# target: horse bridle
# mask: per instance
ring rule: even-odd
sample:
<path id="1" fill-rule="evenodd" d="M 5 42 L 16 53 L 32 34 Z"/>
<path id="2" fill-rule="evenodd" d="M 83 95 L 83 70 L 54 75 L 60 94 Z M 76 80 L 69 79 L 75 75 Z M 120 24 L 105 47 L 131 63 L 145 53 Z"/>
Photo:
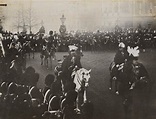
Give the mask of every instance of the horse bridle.
<path id="1" fill-rule="evenodd" d="M 82 86 L 82 81 L 81 83 L 80 77 L 77 72 L 78 71 L 76 71 L 78 78 L 77 79 L 78 83 Z M 82 80 L 86 83 L 88 83 L 88 81 L 84 80 Z M 84 79 L 86 78 L 81 77 Z M 84 76 L 84 74 L 81 75 Z M 81 72 L 81 71 L 80 70 L 80 72 Z"/>

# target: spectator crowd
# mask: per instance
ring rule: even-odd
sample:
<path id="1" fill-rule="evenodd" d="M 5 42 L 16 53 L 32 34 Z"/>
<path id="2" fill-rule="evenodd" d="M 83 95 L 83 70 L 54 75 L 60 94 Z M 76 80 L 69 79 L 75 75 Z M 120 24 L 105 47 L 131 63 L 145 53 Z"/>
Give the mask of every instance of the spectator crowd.
<path id="1" fill-rule="evenodd" d="M 81 111 L 77 110 L 76 101 L 78 94 L 75 90 L 76 85 L 72 81 L 63 86 L 60 77 L 61 75 L 56 74 L 56 76 L 50 74 L 46 76 L 45 81 L 44 79 L 45 84 L 44 88 L 38 88 L 37 84 L 39 80 L 39 75 L 32 66 L 26 68 L 26 56 L 31 52 L 39 52 L 42 50 L 42 46 L 49 41 L 55 47 L 57 51 L 67 51 L 69 45 L 74 44 L 79 46 L 82 50 L 89 51 L 103 51 L 108 50 L 117 49 L 120 42 L 122 42 L 127 46 L 133 47 L 138 46 L 145 51 L 146 48 L 156 48 L 156 30 L 149 27 L 145 29 L 140 27 L 136 29 L 131 28 L 122 30 L 120 27 L 117 27 L 114 32 L 107 31 L 103 32 L 98 30 L 99 31 L 93 32 L 86 31 L 80 32 L 81 31 L 74 32 L 72 31 L 63 36 L 55 32 L 50 31 L 51 36 L 50 40 L 46 34 L 40 33 L 33 34 L 33 33 L 28 34 L 24 33 L 18 33 L 14 34 L 6 31 L 1 33 L 0 42 L 0 111 L 0 118 L 7 119 L 91 119 L 93 115 L 93 106 L 91 102 L 86 102 L 81 105 Z"/>

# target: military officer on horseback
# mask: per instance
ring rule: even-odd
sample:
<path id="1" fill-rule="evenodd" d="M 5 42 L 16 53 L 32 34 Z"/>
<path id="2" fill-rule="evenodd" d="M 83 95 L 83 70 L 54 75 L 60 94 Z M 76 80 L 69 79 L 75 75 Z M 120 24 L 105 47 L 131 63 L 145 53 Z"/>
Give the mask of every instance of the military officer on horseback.
<path id="1" fill-rule="evenodd" d="M 54 44 L 53 45 L 54 40 L 53 31 L 49 31 L 49 36 L 47 40 L 48 40 L 47 47 L 49 50 Z"/>
<path id="2" fill-rule="evenodd" d="M 150 90 L 149 89 L 150 80 L 149 75 L 146 69 L 142 63 L 140 62 L 139 61 L 139 47 L 137 46 L 133 48 L 132 48 L 128 46 L 127 49 L 130 58 L 129 62 L 124 65 L 122 74 L 121 75 L 122 80 L 119 87 L 119 93 L 122 98 L 123 98 L 123 102 L 124 106 L 126 119 L 132 117 L 133 119 L 133 115 L 138 118 L 144 117 L 146 105 L 148 99 L 148 95 Z"/>
<path id="3" fill-rule="evenodd" d="M 117 79 L 118 81 L 120 80 L 119 75 L 119 74 L 122 70 L 122 69 L 125 64 L 126 62 L 127 64 L 128 58 L 128 52 L 127 52 L 125 44 L 122 42 L 120 42 L 118 46 L 119 48 L 114 58 L 114 60 L 111 64 L 109 68 L 111 77 L 110 80 L 110 85 L 109 90 L 112 90 L 112 83 L 114 79 L 115 81 L 115 90 L 116 94 L 119 94 L 118 90 Z"/>
<path id="4" fill-rule="evenodd" d="M 131 63 L 130 67 L 132 68 L 130 68 L 132 72 L 131 78 L 131 82 L 132 84 L 130 89 L 133 89 L 134 87 L 138 87 L 142 88 L 141 87 L 146 85 L 149 81 L 149 76 L 147 71 L 143 64 L 140 62 L 139 62 L 138 58 L 139 60 L 139 52 L 138 47 L 132 48 L 128 47 L 128 51 L 131 58 L 130 65 Z"/>
<path id="5" fill-rule="evenodd" d="M 64 60 L 62 64 L 62 72 L 64 76 L 64 78 L 65 76 L 67 80 L 71 80 L 71 74 L 73 70 L 75 67 L 75 66 L 79 68 L 83 68 L 82 67 L 80 60 L 80 56 L 76 54 L 78 53 L 76 53 L 78 48 L 79 47 L 77 47 L 73 45 L 69 45 L 68 48 L 69 46 L 69 53 L 68 51 L 69 54 Z"/>
<path id="6" fill-rule="evenodd" d="M 119 65 L 126 62 L 128 58 L 128 55 L 125 44 L 122 42 L 121 43 L 120 42 L 118 46 L 119 48 L 119 49 L 116 54 L 114 58 L 115 65 L 118 67 Z"/>

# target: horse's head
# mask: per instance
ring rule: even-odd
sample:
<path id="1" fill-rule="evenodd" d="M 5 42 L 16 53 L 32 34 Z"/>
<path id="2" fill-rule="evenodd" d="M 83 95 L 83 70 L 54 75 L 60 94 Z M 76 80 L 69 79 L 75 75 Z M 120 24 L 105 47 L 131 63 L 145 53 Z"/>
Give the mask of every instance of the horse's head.
<path id="1" fill-rule="evenodd" d="M 81 79 L 84 84 L 85 87 L 88 87 L 89 86 L 89 82 L 91 69 L 89 70 L 82 68 L 80 69 L 79 70 L 79 74 Z"/>
<path id="2" fill-rule="evenodd" d="M 84 68 L 79 68 L 81 69 L 75 70 L 74 71 L 71 76 L 74 78 L 74 82 L 76 85 L 76 90 L 80 90 L 82 86 L 83 87 L 88 87 L 89 86 L 89 82 L 91 69 L 89 70 L 88 70 Z"/>
<path id="3" fill-rule="evenodd" d="M 84 71 L 83 76 L 84 76 L 84 80 L 86 85 L 84 86 L 88 86 L 88 82 L 90 78 L 90 75 L 91 69 L 87 71 Z"/>

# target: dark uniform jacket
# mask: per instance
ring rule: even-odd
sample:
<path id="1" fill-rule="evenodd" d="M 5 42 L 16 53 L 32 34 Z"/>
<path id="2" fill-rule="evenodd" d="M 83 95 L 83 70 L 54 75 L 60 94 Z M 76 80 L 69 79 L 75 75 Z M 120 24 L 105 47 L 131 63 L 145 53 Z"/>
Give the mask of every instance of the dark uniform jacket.
<path id="1" fill-rule="evenodd" d="M 70 55 L 68 55 L 64 60 L 62 64 L 62 71 L 64 76 L 68 79 L 72 78 L 71 77 L 72 70 L 76 67 L 74 66 L 78 66 L 80 69 L 82 67 L 80 61 L 80 57 L 78 56 L 74 56 L 74 60 L 73 62 L 72 59 L 73 57 Z"/>
<path id="2" fill-rule="evenodd" d="M 125 59 L 128 59 L 128 53 L 126 51 L 122 53 L 122 52 L 118 50 L 114 58 L 115 65 L 116 64 L 120 64 L 125 62 Z"/>

